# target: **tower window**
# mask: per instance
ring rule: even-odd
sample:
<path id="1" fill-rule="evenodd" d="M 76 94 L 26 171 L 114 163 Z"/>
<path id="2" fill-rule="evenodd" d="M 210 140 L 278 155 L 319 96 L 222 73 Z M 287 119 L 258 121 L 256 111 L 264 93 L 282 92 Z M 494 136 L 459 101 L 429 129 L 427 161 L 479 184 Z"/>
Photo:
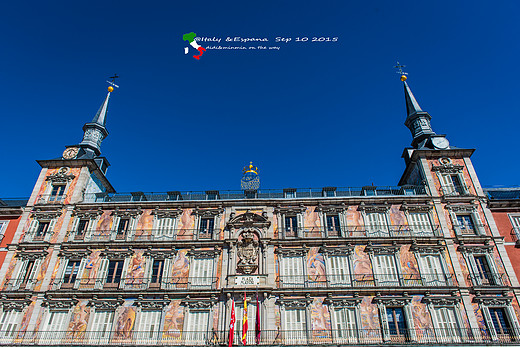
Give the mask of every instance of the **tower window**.
<path id="1" fill-rule="evenodd" d="M 459 226 L 460 232 L 462 235 L 467 234 L 471 234 L 471 235 L 475 234 L 476 228 L 475 230 L 475 225 L 471 216 L 469 215 L 457 215 L 457 221 Z"/>
<path id="2" fill-rule="evenodd" d="M 64 184 L 53 184 L 52 187 L 51 195 L 50 196 L 49 201 L 55 201 L 57 202 L 62 200 L 65 192 L 66 185 Z"/>

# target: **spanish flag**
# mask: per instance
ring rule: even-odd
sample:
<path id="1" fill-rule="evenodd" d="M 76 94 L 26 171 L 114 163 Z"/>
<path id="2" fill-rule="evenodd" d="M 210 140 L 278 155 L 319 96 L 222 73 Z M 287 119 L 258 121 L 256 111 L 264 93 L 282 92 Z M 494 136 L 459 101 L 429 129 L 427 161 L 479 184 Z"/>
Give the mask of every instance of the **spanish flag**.
<path id="1" fill-rule="evenodd" d="M 242 336 L 242 341 L 243 345 L 246 345 L 247 343 L 247 335 L 248 325 L 247 306 L 247 300 L 245 292 L 244 295 L 244 302 L 243 317 Z"/>

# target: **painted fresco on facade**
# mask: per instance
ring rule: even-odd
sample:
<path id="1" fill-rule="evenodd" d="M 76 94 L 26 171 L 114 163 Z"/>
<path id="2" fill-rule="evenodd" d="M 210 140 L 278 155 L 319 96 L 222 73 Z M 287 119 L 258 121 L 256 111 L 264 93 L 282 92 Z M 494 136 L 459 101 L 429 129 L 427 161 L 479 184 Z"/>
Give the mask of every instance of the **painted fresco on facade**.
<path id="1" fill-rule="evenodd" d="M 457 252 L 458 261 L 460 265 L 461 271 L 465 281 L 466 285 L 466 286 L 471 287 L 472 285 L 471 281 L 469 277 L 469 271 L 465 260 L 463 255 L 459 252 Z"/>
<path id="2" fill-rule="evenodd" d="M 371 303 L 372 297 L 363 297 L 359 307 L 361 320 L 361 331 L 363 332 L 362 336 L 369 337 L 377 338 L 379 335 L 380 326 L 378 310 L 377 306 Z"/>
<path id="3" fill-rule="evenodd" d="M 60 257 L 56 262 L 51 275 L 50 284 L 51 285 L 55 282 L 57 274 L 61 264 L 64 262 L 68 261 L 68 259 Z"/>
<path id="4" fill-rule="evenodd" d="M 472 303 L 472 305 L 479 328 L 485 330 L 486 328 L 486 326 L 483 314 L 479 304 L 477 303 Z M 473 302 L 474 295 L 469 294 L 472 299 Z"/>
<path id="5" fill-rule="evenodd" d="M 112 211 L 103 211 L 103 213 L 99 218 L 98 222 L 97 227 L 96 229 L 101 230 L 111 230 L 112 224 Z"/>
<path id="6" fill-rule="evenodd" d="M 216 288 L 219 288 L 220 286 L 220 282 L 222 275 L 222 264 L 223 256 L 222 251 L 219 255 L 217 262 L 216 277 Z M 258 273 L 258 270 L 255 272 Z"/>
<path id="7" fill-rule="evenodd" d="M 353 266 L 354 274 L 359 275 L 367 275 L 371 276 L 372 272 L 372 266 L 369 255 L 366 253 L 364 251 L 365 246 L 358 245 L 354 247 L 354 251 Z"/>
<path id="8" fill-rule="evenodd" d="M 408 225 L 407 219 L 403 211 L 400 210 L 400 205 L 392 205 L 389 210 L 389 213 L 388 213 L 390 221 L 390 225 L 401 226 Z"/>
<path id="9" fill-rule="evenodd" d="M 154 221 L 154 215 L 152 215 L 153 210 L 148 209 L 143 211 L 143 212 L 139 217 L 136 224 L 135 236 L 138 238 L 146 239 L 150 237 L 151 237 L 153 230 L 152 232 Z"/>
<path id="10" fill-rule="evenodd" d="M 313 337 L 326 340 L 326 339 L 330 339 L 331 322 L 330 317 L 328 306 L 323 304 L 324 298 L 317 297 L 313 299 L 313 301 L 310 306 L 311 318 L 311 323 L 312 335 Z"/>
<path id="11" fill-rule="evenodd" d="M 177 236 L 177 240 L 189 240 L 193 239 L 193 234 L 195 227 L 195 215 L 192 215 L 193 209 L 184 209 L 179 221 L 179 230 Z"/>
<path id="12" fill-rule="evenodd" d="M 187 249 L 183 249 L 178 251 L 176 256 L 173 260 L 172 267 L 170 274 L 170 277 L 174 278 L 175 280 L 180 279 L 186 279 L 186 280 L 179 280 L 178 284 L 179 283 L 187 283 L 187 277 L 188 279 L 189 273 L 189 259 L 186 255 L 188 251 Z"/>
<path id="13" fill-rule="evenodd" d="M 319 282 L 323 282 L 326 280 L 325 263 L 323 255 L 319 251 L 319 247 L 310 247 L 308 252 L 306 261 L 307 269 L 308 280 L 313 281 Z"/>
<path id="14" fill-rule="evenodd" d="M 142 250 L 135 250 L 133 255 L 130 259 L 126 278 L 126 282 L 125 287 L 128 288 L 137 288 L 135 289 L 141 288 L 143 283 L 145 283 L 144 276 L 146 263 L 146 259 L 143 255 L 144 251 Z"/>
<path id="15" fill-rule="evenodd" d="M 17 257 L 13 256 L 10 262 L 6 273 L 5 278 L 3 285 L 2 290 L 6 290 L 9 284 L 9 281 L 12 279 L 14 270 L 16 266 L 18 259 Z"/>
<path id="16" fill-rule="evenodd" d="M 315 207 L 306 207 L 304 214 L 303 212 L 304 226 L 305 230 L 307 231 L 305 235 L 307 237 L 321 237 L 321 222 L 318 214 L 315 210 Z"/>
<path id="17" fill-rule="evenodd" d="M 74 341 L 82 340 L 85 335 L 86 330 L 87 330 L 90 313 L 90 308 L 88 305 L 88 300 L 82 300 L 75 306 L 72 312 L 71 319 L 68 327 L 66 336 Z"/>
<path id="18" fill-rule="evenodd" d="M 183 330 L 184 314 L 184 307 L 180 305 L 182 301 L 178 300 L 174 300 L 167 306 L 165 310 L 165 314 L 163 332 L 163 338 L 180 338 Z"/>
<path id="19" fill-rule="evenodd" d="M 273 238 L 276 239 L 277 239 L 279 234 L 278 225 L 278 219 L 275 214 L 274 216 L 273 214 L 272 222 L 273 234 Z"/>
<path id="20" fill-rule="evenodd" d="M 50 252 L 48 254 L 42 262 L 36 278 L 36 282 L 34 288 L 35 291 L 39 291 L 41 288 L 45 275 L 46 275 L 50 260 L 53 252 L 53 248 L 50 248 L 48 252 Z"/>
<path id="21" fill-rule="evenodd" d="M 31 302 L 25 311 L 20 325 L 19 332 L 23 332 L 27 331 L 28 325 L 30 321 L 36 302 L 37 297 L 33 296 L 32 298 L 31 296 Z M 39 328 L 39 324 L 35 326 Z"/>
<path id="22" fill-rule="evenodd" d="M 428 335 L 433 327 L 429 312 L 426 304 L 422 303 L 423 295 L 417 295 L 412 298 L 410 305 L 411 306 L 414 324 L 414 329 L 416 329 L 418 336 L 423 335 Z"/>
<path id="23" fill-rule="evenodd" d="M 81 280 L 80 289 L 90 289 L 95 284 L 96 280 L 96 276 L 100 263 L 100 258 L 101 250 L 93 250 L 87 259 L 86 265 L 84 270 L 81 276 Z"/>
<path id="24" fill-rule="evenodd" d="M 64 204 L 69 204 L 79 177 L 82 168 L 71 168 L 67 171 L 67 175 L 74 175 L 75 177 L 70 183 L 65 194 Z M 48 169 L 45 175 L 46 178 L 41 185 L 38 193 L 38 197 L 43 196 L 46 194 L 51 194 L 51 189 L 52 191 L 51 185 L 46 182 L 48 182 L 47 178 L 58 173 L 62 169 L 57 167 L 56 169 Z"/>
<path id="25" fill-rule="evenodd" d="M 58 239 L 60 232 L 61 229 L 64 221 L 65 215 L 62 209 L 62 214 L 58 218 L 55 225 L 53 232 L 53 233 L 50 238 L 50 242 L 52 243 L 56 243 Z"/>
<path id="26" fill-rule="evenodd" d="M 130 341 L 132 337 L 132 331 L 134 326 L 136 315 L 136 307 L 132 306 L 135 300 L 126 300 L 122 306 L 118 308 L 116 313 L 118 317 L 116 324 L 114 338 L 122 341 L 120 342 L 124 342 L 125 340 Z"/>
<path id="27" fill-rule="evenodd" d="M 419 270 L 416 257 L 414 252 L 410 252 L 410 245 L 403 245 L 400 249 L 400 257 L 402 273 L 404 276 L 404 280 L 409 279 L 413 281 L 418 278 Z"/>
<path id="28" fill-rule="evenodd" d="M 357 209 L 357 206 L 349 206 L 346 212 L 346 217 L 347 225 L 350 226 L 363 226 L 364 224 L 363 218 L 361 214 Z"/>

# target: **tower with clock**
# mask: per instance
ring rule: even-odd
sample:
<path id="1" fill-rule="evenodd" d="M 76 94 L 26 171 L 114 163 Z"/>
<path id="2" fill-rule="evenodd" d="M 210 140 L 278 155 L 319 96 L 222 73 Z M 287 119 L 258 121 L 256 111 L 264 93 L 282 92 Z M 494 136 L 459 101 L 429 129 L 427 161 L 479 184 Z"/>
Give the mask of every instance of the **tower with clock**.
<path id="1" fill-rule="evenodd" d="M 251 161 L 249 165 L 249 166 L 244 167 L 243 171 L 243 175 L 241 181 L 241 189 L 245 191 L 258 190 L 260 186 L 260 179 L 258 175 L 258 169 L 255 165 L 254 167 Z"/>

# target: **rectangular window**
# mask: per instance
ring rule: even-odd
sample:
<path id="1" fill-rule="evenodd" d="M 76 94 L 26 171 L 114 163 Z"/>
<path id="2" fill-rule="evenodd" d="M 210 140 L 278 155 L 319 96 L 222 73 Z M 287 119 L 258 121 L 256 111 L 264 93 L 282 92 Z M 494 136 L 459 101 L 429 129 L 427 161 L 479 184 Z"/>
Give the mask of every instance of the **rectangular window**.
<path id="1" fill-rule="evenodd" d="M 63 200 L 63 196 L 65 192 L 66 185 L 64 184 L 53 184 L 51 194 L 49 198 L 49 201 L 54 202 L 58 202 Z"/>
<path id="2" fill-rule="evenodd" d="M 159 240 L 172 240 L 174 239 L 175 229 L 175 218 L 160 218 L 158 219 L 157 220 L 157 224 L 156 239 Z"/>
<path id="3" fill-rule="evenodd" d="M 504 308 L 489 308 L 489 311 L 494 329 L 500 340 L 500 335 L 504 336 L 505 335 L 509 336 L 512 335 L 512 331 L 510 322 Z"/>
<path id="4" fill-rule="evenodd" d="M 114 285 L 116 286 L 120 283 L 122 275 L 123 270 L 124 262 L 123 260 L 110 260 L 108 266 L 107 276 L 105 284 L 106 283 L 110 287 L 114 287 Z"/>
<path id="5" fill-rule="evenodd" d="M 389 331 L 392 340 L 396 338 L 397 340 L 401 340 L 407 338 L 407 332 L 406 321 L 404 315 L 404 311 L 402 307 L 387 307 L 386 310 L 387 319 Z"/>
<path id="6" fill-rule="evenodd" d="M 22 318 L 22 311 L 10 310 L 12 311 L 4 311 L 1 316 L 0 321 L 0 339 L 6 342 L 10 341 L 15 337 L 17 332 L 18 332 L 18 328 Z"/>
<path id="7" fill-rule="evenodd" d="M 447 284 L 447 279 L 444 272 L 442 264 L 440 255 L 420 255 L 419 258 L 419 264 L 421 272 L 422 285 L 427 286 L 443 286 Z"/>
<path id="8" fill-rule="evenodd" d="M 24 272 L 22 279 L 22 282 L 20 286 L 21 289 L 25 289 L 28 286 L 32 285 L 32 281 L 34 278 L 36 274 L 36 269 L 37 265 L 35 260 L 29 260 L 27 263 L 25 270 L 25 274 Z"/>
<path id="9" fill-rule="evenodd" d="M 61 287 L 71 287 L 73 286 L 75 282 L 77 277 L 80 264 L 80 261 L 75 261 L 69 260 L 67 266 L 66 266 L 63 278 L 63 286 Z"/>
<path id="10" fill-rule="evenodd" d="M 214 258 L 202 258 L 198 259 L 193 259 L 190 265 L 190 276 L 189 280 L 193 288 L 211 288 L 213 280 L 213 268 Z"/>
<path id="11" fill-rule="evenodd" d="M 286 190 L 288 191 L 284 191 L 285 198 L 292 199 L 296 198 L 296 190 Z"/>
<path id="12" fill-rule="evenodd" d="M 119 221 L 118 227 L 117 230 L 116 239 L 124 239 L 126 236 L 127 231 L 129 230 L 130 222 L 130 218 L 121 218 Z"/>
<path id="13" fill-rule="evenodd" d="M 335 343 L 341 343 L 354 342 L 356 341 L 357 333 L 356 321 L 355 308 L 347 307 L 334 307 L 334 318 L 335 324 L 333 328 L 334 332 L 334 335 L 336 339 Z"/>
<path id="14" fill-rule="evenodd" d="M 337 215 L 331 215 L 327 214 L 326 217 L 326 224 L 327 236 L 339 236 L 341 235 L 340 228 L 339 216 Z"/>
<path id="15" fill-rule="evenodd" d="M 330 284 L 334 286 L 350 285 L 351 283 L 350 271 L 349 258 L 348 256 L 328 256 L 327 259 L 327 264 L 328 272 L 327 277 Z"/>
<path id="16" fill-rule="evenodd" d="M 285 343 L 288 344 L 297 343 L 301 343 L 306 341 L 307 334 L 306 323 L 306 311 L 303 309 L 286 308 L 285 311 Z"/>
<path id="17" fill-rule="evenodd" d="M 113 311 L 99 311 L 94 313 L 91 335 L 92 342 L 97 344 L 102 343 L 106 344 L 108 342 L 112 329 L 112 325 L 113 321 L 114 313 Z"/>
<path id="18" fill-rule="evenodd" d="M 38 226 L 35 233 L 34 238 L 33 236 L 33 241 L 40 241 L 44 239 L 46 233 L 48 232 L 50 224 L 50 221 L 39 221 Z"/>
<path id="19" fill-rule="evenodd" d="M 248 328 L 247 339 L 247 345 L 256 345 L 255 336 L 256 312 L 256 306 L 255 302 L 248 301 L 247 304 Z M 235 310 L 236 308 L 236 320 L 237 324 L 235 330 L 239 332 L 241 337 L 243 332 L 242 325 L 244 315 L 243 302 L 241 303 L 236 303 Z"/>
<path id="20" fill-rule="evenodd" d="M 511 225 L 512 223 L 513 230 L 512 234 L 516 235 L 517 241 L 520 240 L 520 216 L 514 216 L 510 215 Z"/>
<path id="21" fill-rule="evenodd" d="M 374 255 L 374 265 L 373 267 L 375 278 L 380 285 L 399 286 L 399 279 L 395 259 L 393 255 Z"/>
<path id="22" fill-rule="evenodd" d="M 433 236 L 433 231 L 432 226 L 430 222 L 429 213 L 409 213 L 409 225 L 413 236 Z"/>
<path id="23" fill-rule="evenodd" d="M 154 344 L 154 340 L 159 337 L 158 332 L 159 334 L 161 319 L 161 315 L 162 311 L 158 310 L 147 310 L 145 311 L 141 311 L 139 317 L 139 323 L 137 328 L 134 332 L 134 337 L 137 341 L 135 342 L 146 344 Z"/>
<path id="24" fill-rule="evenodd" d="M 68 327 L 68 323 L 67 318 L 69 313 L 65 311 L 50 311 L 45 325 L 43 331 L 52 333 L 52 337 L 51 335 L 41 336 L 47 340 L 52 339 L 51 342 L 56 338 L 60 339 L 64 336 L 66 331 Z"/>
<path id="25" fill-rule="evenodd" d="M 497 279 L 492 271 L 487 259 L 486 255 L 474 255 L 475 265 L 476 265 L 475 270 L 474 276 L 475 282 L 474 284 L 481 285 L 497 285 Z"/>
<path id="26" fill-rule="evenodd" d="M 162 260 L 154 260 L 153 263 L 152 267 L 151 282 L 150 280 L 151 287 L 159 287 L 162 280 L 164 265 L 164 260 L 160 259 Z"/>
<path id="27" fill-rule="evenodd" d="M 476 231 L 475 225 L 471 216 L 472 215 L 457 215 L 457 220 L 460 232 L 463 235 L 475 235 Z"/>
<path id="28" fill-rule="evenodd" d="M 441 177 L 441 185 L 443 189 L 444 194 L 447 195 L 464 195 L 466 192 L 465 188 L 458 174 L 442 174 Z"/>
<path id="29" fill-rule="evenodd" d="M 9 222 L 10 221 L 0 221 L 0 240 L 1 242 L 1 237 L 3 237 L 3 235 L 4 235 L 7 228 L 7 226 Z"/>
<path id="30" fill-rule="evenodd" d="M 201 218 L 200 226 L 199 231 L 199 238 L 212 238 L 213 233 L 214 229 L 214 218 L 212 217 L 210 218 Z"/>
<path id="31" fill-rule="evenodd" d="M 201 345 L 205 345 L 207 339 L 209 319 L 209 310 L 203 310 L 199 311 L 197 310 L 190 310 L 187 317 L 186 322 L 186 326 L 184 330 L 185 338 L 190 344 Z"/>
<path id="32" fill-rule="evenodd" d="M 437 307 L 433 309 L 432 315 L 433 317 L 434 323 L 436 322 L 435 332 L 439 342 L 443 343 L 446 342 L 455 342 L 460 340 L 460 330 L 457 321 L 455 312 L 455 308 L 451 307 Z"/>
<path id="33" fill-rule="evenodd" d="M 78 223 L 75 240 L 76 239 L 84 239 L 86 233 L 88 229 L 90 220 L 88 219 L 80 219 Z"/>
<path id="34" fill-rule="evenodd" d="M 297 237 L 298 235 L 298 225 L 297 216 L 286 216 L 284 217 L 285 235 L 287 237 Z"/>
<path id="35" fill-rule="evenodd" d="M 303 261 L 302 257 L 297 256 L 291 257 L 289 256 L 281 258 L 282 266 L 282 275 L 280 281 L 280 285 L 284 287 L 301 287 L 305 284 L 304 277 Z"/>
<path id="36" fill-rule="evenodd" d="M 389 236 L 389 231 L 386 219 L 386 213 L 368 213 L 366 216 L 367 223 L 366 228 L 368 236 L 372 236 L 381 237 Z"/>

